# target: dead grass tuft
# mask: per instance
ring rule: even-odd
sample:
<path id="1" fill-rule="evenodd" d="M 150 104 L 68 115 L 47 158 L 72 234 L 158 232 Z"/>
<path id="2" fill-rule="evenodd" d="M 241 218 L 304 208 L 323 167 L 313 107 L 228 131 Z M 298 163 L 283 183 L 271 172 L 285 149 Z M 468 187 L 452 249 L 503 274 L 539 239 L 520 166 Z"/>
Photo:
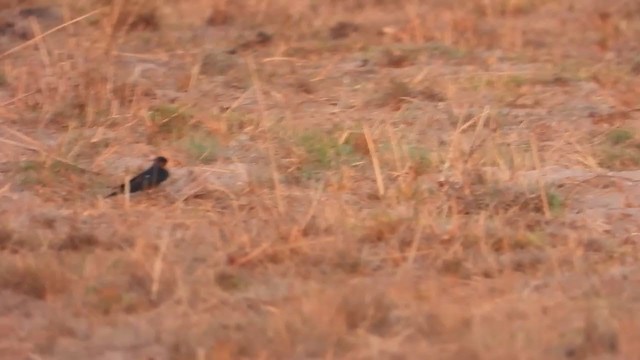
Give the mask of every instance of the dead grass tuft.
<path id="1" fill-rule="evenodd" d="M 133 31 L 146 30 L 157 31 L 160 27 L 160 21 L 157 14 L 160 2 L 156 0 L 138 0 L 130 1 L 106 0 L 101 0 L 101 5 L 109 7 L 109 14 L 108 19 L 111 31 L 118 32 L 124 30 L 128 32 Z"/>
<path id="2" fill-rule="evenodd" d="M 57 266 L 48 261 L 41 261 L 37 262 L 33 261 L 26 263 L 3 257 L 2 274 L 0 277 L 0 288 L 13 291 L 37 299 L 45 299 L 65 291 L 69 288 L 70 280 L 66 274 Z"/>
<path id="3" fill-rule="evenodd" d="M 616 170 L 633 168 L 640 163 L 640 144 L 637 140 L 634 131 L 630 129 L 618 128 L 609 131 L 606 135 L 605 139 L 600 146 L 598 157 L 600 166 L 609 169 Z"/>
<path id="4" fill-rule="evenodd" d="M 438 102 L 442 102 L 447 99 L 443 94 L 429 86 L 420 87 L 406 81 L 391 78 L 388 82 L 377 85 L 373 90 L 373 96 L 367 100 L 367 104 L 372 106 L 383 107 L 389 107 L 393 110 L 399 110 L 403 104 L 418 100 Z"/>
<path id="5" fill-rule="evenodd" d="M 62 251 L 80 251 L 95 248 L 99 243 L 99 242 L 95 235 L 90 233 L 84 232 L 76 232 L 74 231 L 66 236 L 58 245 L 57 243 L 56 249 Z"/>
<path id="6" fill-rule="evenodd" d="M 131 314 L 149 311 L 163 304 L 175 292 L 175 280 L 169 270 L 160 274 L 158 295 L 153 296 L 154 279 L 150 268 L 139 262 L 123 258 L 115 258 L 104 270 L 105 272 L 86 285 L 84 297 L 87 309 L 96 313 L 105 315 L 119 313 Z"/>
<path id="7" fill-rule="evenodd" d="M 637 71 L 638 5 L 620 0 L 604 6 L 594 0 L 472 0 L 215 1 L 103 0 L 63 2 L 0 2 L 0 207 L 0 310 L 6 317 L 0 324 L 5 343 L 0 353 L 10 358 L 91 358 L 98 354 L 118 358 L 197 359 L 363 359 L 376 358 L 497 359 L 638 358 L 637 279 L 639 217 L 637 117 Z M 159 155 L 168 156 L 170 177 L 158 190 L 105 199 L 109 189 Z"/>

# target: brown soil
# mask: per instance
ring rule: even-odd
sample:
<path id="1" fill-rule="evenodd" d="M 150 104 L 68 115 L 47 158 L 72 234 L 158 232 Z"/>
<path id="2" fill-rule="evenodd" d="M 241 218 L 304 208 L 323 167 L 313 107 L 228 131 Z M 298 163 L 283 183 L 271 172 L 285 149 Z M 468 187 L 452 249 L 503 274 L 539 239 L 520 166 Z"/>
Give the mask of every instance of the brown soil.
<path id="1" fill-rule="evenodd" d="M 640 101 L 640 2 L 617 0 L 494 0 L 190 1 L 185 0 L 0 1 L 0 336 L 0 359 L 630 359 L 640 358 L 640 290 L 636 293 L 640 231 Z M 112 187 L 145 167 L 159 154 L 169 158 L 170 179 L 156 190 L 104 200 Z"/>

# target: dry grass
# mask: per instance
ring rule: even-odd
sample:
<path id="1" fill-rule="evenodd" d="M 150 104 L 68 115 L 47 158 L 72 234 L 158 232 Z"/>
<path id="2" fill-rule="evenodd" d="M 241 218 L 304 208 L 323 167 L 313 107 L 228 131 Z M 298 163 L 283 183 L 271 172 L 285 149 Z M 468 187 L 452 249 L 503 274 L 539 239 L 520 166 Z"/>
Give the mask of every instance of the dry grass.
<path id="1" fill-rule="evenodd" d="M 635 281 L 640 279 L 637 263 L 640 211 L 638 125 L 640 7 L 631 1 L 617 0 L 605 7 L 596 0 L 476 0 L 212 1 L 36 0 L 27 2 L 0 1 L 0 311 L 0 358 L 67 359 L 105 358 L 192 359 L 632 359 L 640 357 Z M 156 155 L 168 156 L 171 179 L 158 189 L 126 198 L 103 199 L 111 187 L 145 166 Z"/>

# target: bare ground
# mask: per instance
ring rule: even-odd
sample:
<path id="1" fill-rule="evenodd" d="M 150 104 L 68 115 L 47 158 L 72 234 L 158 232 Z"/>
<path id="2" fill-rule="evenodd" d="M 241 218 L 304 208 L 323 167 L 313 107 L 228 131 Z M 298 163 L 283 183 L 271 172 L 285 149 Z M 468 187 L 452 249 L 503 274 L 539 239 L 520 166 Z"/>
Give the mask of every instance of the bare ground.
<path id="1" fill-rule="evenodd" d="M 640 304 L 638 254 L 640 204 L 640 140 L 638 133 L 640 78 L 640 6 L 633 1 L 508 0 L 476 1 L 306 0 L 222 1 L 0 1 L 0 354 L 4 359 L 632 359 L 640 357 Z M 168 156 L 171 178 L 157 190 L 104 200 L 111 187 L 143 168 L 157 155 Z"/>

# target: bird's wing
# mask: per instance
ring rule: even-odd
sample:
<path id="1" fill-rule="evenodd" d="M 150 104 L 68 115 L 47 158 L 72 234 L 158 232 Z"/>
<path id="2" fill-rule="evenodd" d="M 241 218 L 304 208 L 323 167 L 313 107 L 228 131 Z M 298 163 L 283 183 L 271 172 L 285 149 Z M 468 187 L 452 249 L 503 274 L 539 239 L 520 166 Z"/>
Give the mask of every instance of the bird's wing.
<path id="1" fill-rule="evenodd" d="M 130 180 L 130 183 L 142 183 L 146 181 L 151 178 L 153 172 L 153 168 L 150 168 L 140 173 L 134 177 Z"/>
<path id="2" fill-rule="evenodd" d="M 128 181 L 131 183 L 135 183 L 143 180 L 148 174 L 146 174 L 146 171 L 135 176 Z"/>

